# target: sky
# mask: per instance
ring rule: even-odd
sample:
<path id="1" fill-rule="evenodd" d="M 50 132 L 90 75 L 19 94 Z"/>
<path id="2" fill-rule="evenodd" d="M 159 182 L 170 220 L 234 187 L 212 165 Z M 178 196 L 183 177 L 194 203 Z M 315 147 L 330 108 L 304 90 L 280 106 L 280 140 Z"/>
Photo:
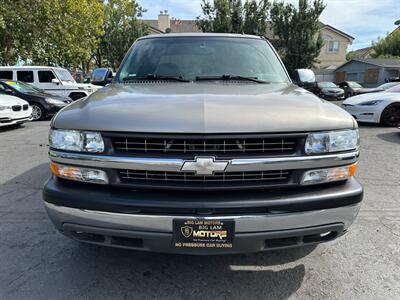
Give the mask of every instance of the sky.
<path id="1" fill-rule="evenodd" d="M 321 21 L 349 34 L 355 38 L 354 42 L 348 49 L 353 50 L 365 47 L 371 46 L 371 42 L 377 40 L 378 37 L 383 37 L 397 27 L 393 23 L 400 18 L 400 0 L 323 0 L 327 6 L 320 18 Z M 148 19 L 156 19 L 161 10 L 168 10 L 170 16 L 179 19 L 194 19 L 202 14 L 200 5 L 202 0 L 138 0 L 141 6 L 148 10 L 144 14 L 143 18 Z M 283 0 L 289 2 L 296 4 L 298 0 Z"/>

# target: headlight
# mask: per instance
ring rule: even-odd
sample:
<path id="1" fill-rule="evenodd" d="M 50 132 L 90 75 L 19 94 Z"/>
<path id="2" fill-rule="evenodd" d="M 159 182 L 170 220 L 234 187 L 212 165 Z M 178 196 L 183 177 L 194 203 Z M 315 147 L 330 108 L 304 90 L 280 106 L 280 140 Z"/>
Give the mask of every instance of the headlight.
<path id="1" fill-rule="evenodd" d="M 58 177 L 70 180 L 85 182 L 100 184 L 108 184 L 108 177 L 105 172 L 101 170 L 88 168 L 69 166 L 58 164 L 51 162 L 51 169 L 54 175 Z"/>
<path id="2" fill-rule="evenodd" d="M 11 106 L 1 106 L 0 104 L 0 111 L 8 110 L 12 109 Z"/>
<path id="3" fill-rule="evenodd" d="M 302 178 L 301 183 L 303 185 L 308 185 L 325 183 L 339 181 L 346 180 L 355 175 L 357 171 L 358 167 L 357 163 L 347 166 L 332 168 L 312 170 L 305 172 Z"/>
<path id="4" fill-rule="evenodd" d="M 104 152 L 104 143 L 102 137 L 100 133 L 94 132 L 71 130 L 67 130 L 51 129 L 49 136 L 49 143 L 50 147 L 55 149 L 72 151 L 83 152 Z"/>
<path id="5" fill-rule="evenodd" d="M 63 101 L 57 99 L 51 98 L 46 98 L 45 101 L 49 104 L 61 106 L 59 105 L 65 105 L 67 104 Z"/>
<path id="6" fill-rule="evenodd" d="M 305 145 L 305 152 L 308 154 L 317 154 L 324 153 L 345 151 L 349 150 L 358 149 L 359 143 L 359 134 L 357 129 L 355 130 L 349 130 L 337 131 L 318 133 L 312 133 L 308 135 Z"/>
<path id="7" fill-rule="evenodd" d="M 365 106 L 372 106 L 377 105 L 385 100 L 373 100 L 371 101 L 363 102 L 358 104 L 358 105 Z"/>

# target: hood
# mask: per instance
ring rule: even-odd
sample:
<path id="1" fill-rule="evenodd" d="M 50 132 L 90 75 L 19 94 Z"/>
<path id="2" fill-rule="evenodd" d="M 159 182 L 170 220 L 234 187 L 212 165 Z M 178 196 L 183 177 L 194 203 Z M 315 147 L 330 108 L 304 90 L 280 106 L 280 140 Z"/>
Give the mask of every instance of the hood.
<path id="1" fill-rule="evenodd" d="M 388 100 L 393 98 L 400 99 L 400 93 L 376 92 L 378 93 L 370 93 L 359 95 L 354 96 L 347 99 L 343 102 L 343 104 L 352 105 L 357 105 L 357 104 L 369 101 L 378 100 Z"/>
<path id="2" fill-rule="evenodd" d="M 14 96 L 6 95 L 0 95 L 0 105 L 8 106 L 17 105 L 19 104 L 20 105 L 28 104 L 29 103 L 20 98 Z"/>
<path id="3" fill-rule="evenodd" d="M 344 90 L 340 88 L 330 87 L 328 88 L 322 88 L 321 91 L 325 93 L 344 93 Z"/>
<path id="4" fill-rule="evenodd" d="M 87 90 L 91 90 L 96 91 L 102 88 L 102 86 L 92 85 L 94 84 L 89 84 L 77 83 L 78 88 L 81 88 Z"/>
<path id="5" fill-rule="evenodd" d="M 383 91 L 383 89 L 377 88 L 360 88 L 356 90 L 358 94 L 359 93 L 361 94 L 366 93 L 379 92 Z"/>
<path id="6" fill-rule="evenodd" d="M 311 93 L 292 84 L 263 84 L 224 82 L 194 82 L 190 83 L 160 82 L 125 84 L 112 84 L 98 91 L 87 98 L 75 102 L 65 108 L 53 119 L 52 126 L 58 128 L 103 131 L 113 131 L 167 133 L 207 133 L 298 132 L 354 128 L 353 118 L 346 112 L 337 106 L 321 99 Z"/>
<path id="7" fill-rule="evenodd" d="M 60 100 L 65 102 L 69 102 L 72 100 L 68 97 L 64 97 L 57 95 L 49 93 L 43 92 L 33 92 L 31 93 L 27 93 L 23 94 L 25 95 L 29 98 L 30 98 L 34 97 L 43 99 L 44 98 L 50 98 Z"/>

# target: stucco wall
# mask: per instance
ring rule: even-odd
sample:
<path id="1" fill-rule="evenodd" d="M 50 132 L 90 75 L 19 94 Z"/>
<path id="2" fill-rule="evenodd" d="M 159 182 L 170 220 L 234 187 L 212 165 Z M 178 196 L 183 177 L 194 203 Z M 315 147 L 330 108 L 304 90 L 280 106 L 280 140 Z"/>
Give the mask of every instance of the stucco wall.
<path id="1" fill-rule="evenodd" d="M 332 30 L 328 28 L 323 28 L 320 32 L 323 38 L 325 43 L 318 57 L 319 64 L 316 65 L 320 68 L 328 67 L 332 65 L 335 66 L 339 66 L 346 62 L 346 56 L 348 45 L 350 44 L 350 40 Z M 339 53 L 330 53 L 328 50 L 329 40 L 335 41 L 339 41 Z M 330 37 L 331 39 L 326 38 Z"/>

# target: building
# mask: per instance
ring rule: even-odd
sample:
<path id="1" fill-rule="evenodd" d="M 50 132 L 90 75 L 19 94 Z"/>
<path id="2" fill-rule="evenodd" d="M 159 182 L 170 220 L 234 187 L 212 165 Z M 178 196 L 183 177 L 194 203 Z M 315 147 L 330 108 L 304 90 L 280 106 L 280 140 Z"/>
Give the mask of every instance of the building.
<path id="1" fill-rule="evenodd" d="M 353 51 L 352 54 L 352 58 L 355 59 L 367 59 L 372 58 L 372 53 L 373 55 L 374 51 L 372 47 L 367 47 L 359 49 Z"/>
<path id="2" fill-rule="evenodd" d="M 368 87 L 375 87 L 388 81 L 391 79 L 400 77 L 400 60 L 396 59 L 354 59 L 347 62 L 341 66 L 336 69 L 335 74 L 335 82 L 348 81 L 356 81 L 362 83 Z"/>
<path id="3" fill-rule="evenodd" d="M 354 39 L 353 37 L 329 25 L 320 22 L 320 33 L 325 43 L 317 60 L 318 62 L 317 69 L 326 69 L 330 71 L 325 71 L 322 73 L 329 73 L 332 78 L 333 76 L 333 71 L 339 66 L 346 62 L 346 57 L 347 49 Z M 196 20 L 181 20 L 170 18 L 168 11 L 161 11 L 157 20 L 144 19 L 143 22 L 149 26 L 150 30 L 150 34 L 157 34 L 169 32 L 179 33 L 196 32 L 201 32 L 201 30 L 197 27 Z M 272 41 L 277 39 L 273 34 L 271 26 L 269 26 L 264 36 Z"/>

